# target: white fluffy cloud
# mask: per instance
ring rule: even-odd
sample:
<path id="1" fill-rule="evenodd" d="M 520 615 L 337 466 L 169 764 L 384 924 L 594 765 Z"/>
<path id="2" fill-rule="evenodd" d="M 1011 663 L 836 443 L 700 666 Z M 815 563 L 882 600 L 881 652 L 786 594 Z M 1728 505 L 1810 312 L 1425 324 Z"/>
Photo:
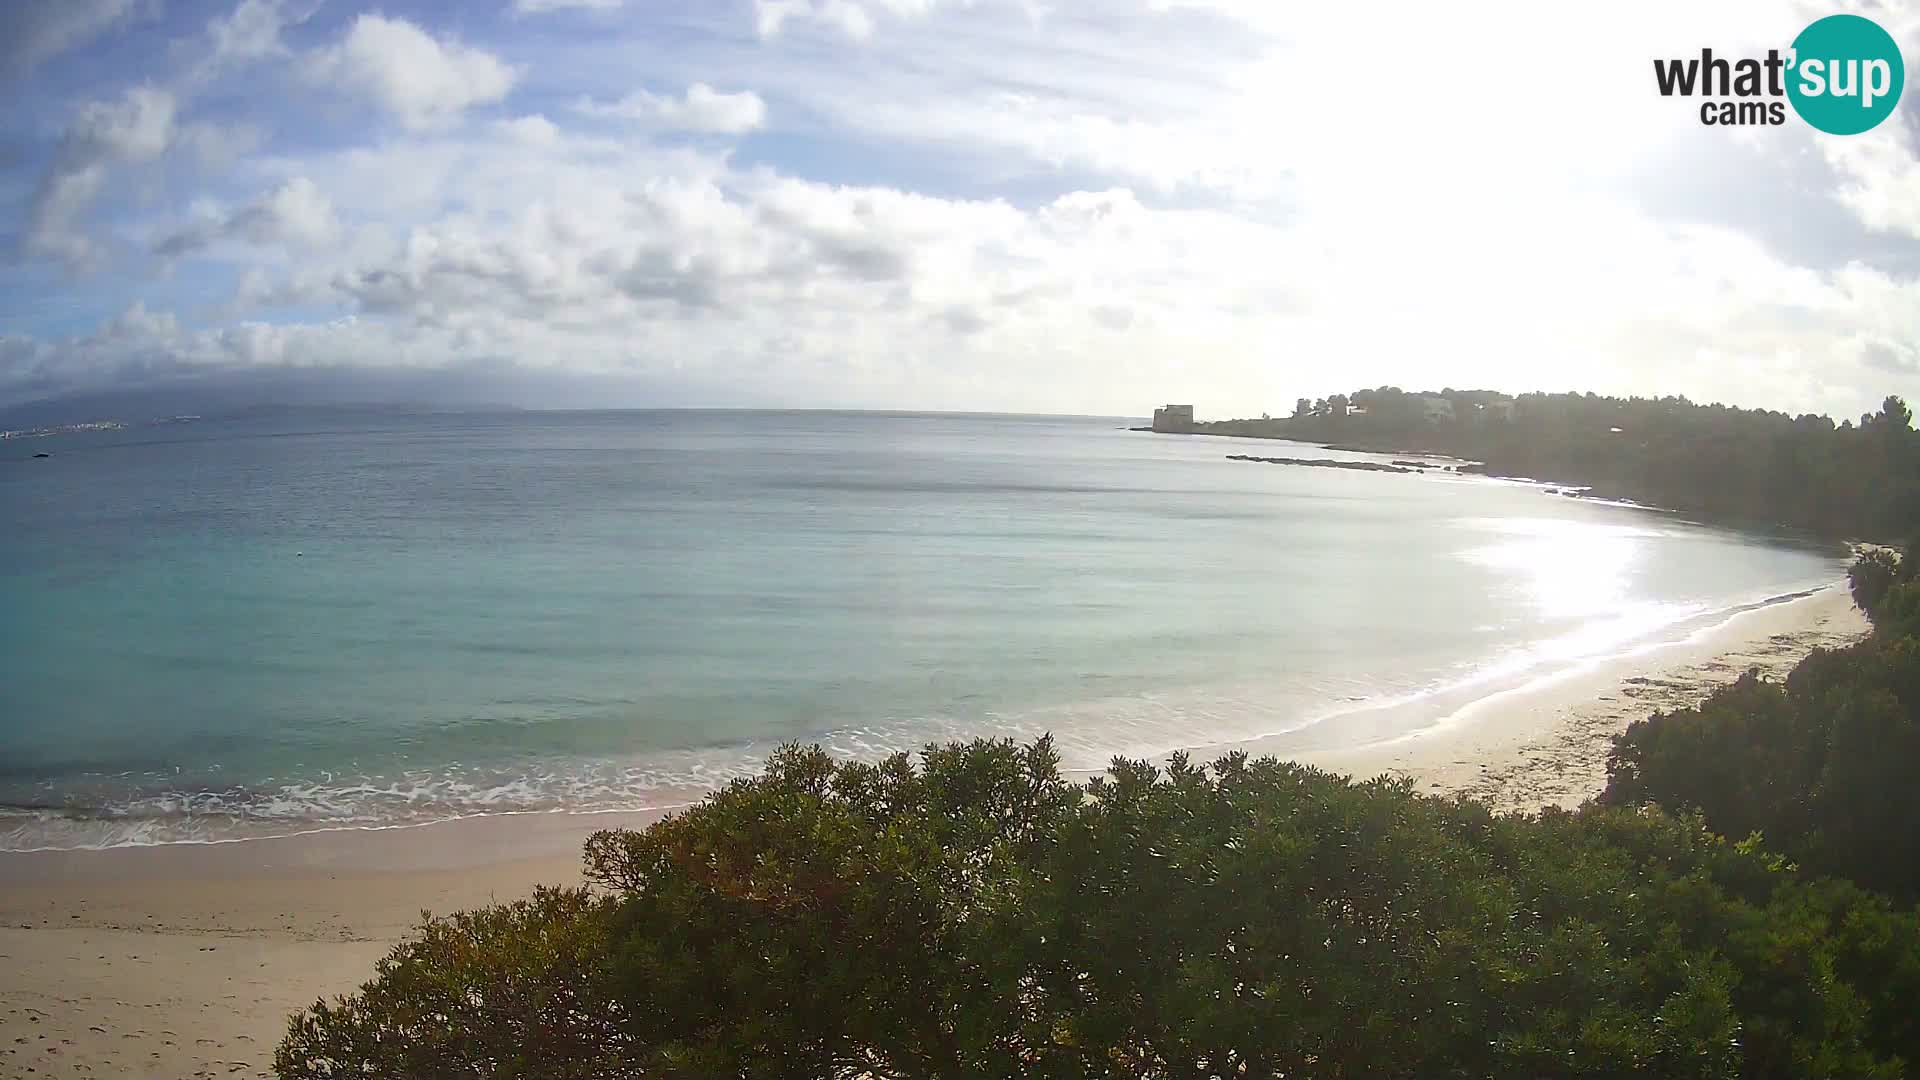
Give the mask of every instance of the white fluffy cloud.
<path id="1" fill-rule="evenodd" d="M 755 0 L 756 29 L 762 37 L 775 37 L 790 23 L 810 22 L 835 30 L 855 39 L 865 39 L 873 34 L 878 16 L 905 17 L 925 16 L 934 10 L 940 0 Z"/>
<path id="2" fill-rule="evenodd" d="M 231 214 L 211 214 L 186 245 L 274 237 L 289 218 L 329 223 L 308 233 L 334 242 L 299 261 L 249 277 L 240 302 L 338 310 L 352 318 L 280 325 L 252 321 L 193 331 L 144 308 L 99 334 L 36 354 L 35 366 L 110 371 L 112 355 L 139 356 L 142 372 L 237 366 L 392 364 L 441 369 L 500 359 L 533 369 L 741 384 L 796 400 L 847 404 L 1129 411 L 1160 397 L 1191 397 L 1212 413 L 1269 407 L 1362 381 L 1421 385 L 1470 379 L 1508 386 L 1716 395 L 1713 386 L 1733 372 L 1750 400 L 1849 413 L 1915 371 L 1904 328 L 1920 317 L 1920 285 L 1858 264 L 1826 272 L 1797 268 L 1726 228 L 1659 225 L 1602 198 L 1482 236 L 1469 221 L 1417 251 L 1300 222 L 1255 223 L 1229 209 L 1154 207 L 1124 188 L 1072 192 L 1034 206 L 804 180 L 710 156 L 671 153 L 568 133 L 535 116 L 476 132 L 311 162 L 320 185 L 384 227 L 351 243 L 336 217 L 285 212 L 312 203 L 313 186 L 289 184 Z M 441 183 L 473 175 L 462 209 L 419 212 Z M 418 196 L 383 182 L 393 175 L 419 178 Z"/>
<path id="3" fill-rule="evenodd" d="M 249 0 L 208 27 L 203 53 L 290 61 L 258 68 L 321 82 L 396 118 L 383 126 L 321 110 L 311 141 L 280 112 L 257 150 L 228 139 L 230 165 L 186 177 L 187 148 L 217 143 L 194 94 L 155 82 L 79 109 L 32 206 L 27 254 L 79 265 L 113 250 L 197 301 L 135 304 L 94 333 L 0 337 L 0 397 L 13 387 L 215 368 L 387 366 L 469 372 L 477 365 L 666 382 L 801 404 L 1136 412 L 1157 400 L 1192 400 L 1208 413 L 1273 411 L 1362 382 L 1667 393 L 1852 415 L 1890 392 L 1919 393 L 1920 165 L 1900 130 L 1829 141 L 1797 129 L 1709 133 L 1650 93 L 1642 58 L 1668 39 L 1657 4 L 1596 20 L 1586 47 L 1514 59 L 1514 71 L 1461 72 L 1463 99 L 1492 100 L 1498 80 L 1554 77 L 1565 92 L 1466 114 L 1406 93 L 1406 80 L 1358 81 L 1329 41 L 1371 40 L 1373 61 L 1416 82 L 1470 33 L 1450 13 L 1408 12 L 1406 34 L 1375 40 L 1367 11 L 1322 8 L 1282 13 L 1252 0 L 1088 0 L 1070 7 L 1013 0 L 775 0 L 661 12 L 641 3 L 589 20 L 515 21 L 560 5 L 539 0 L 462 23 L 461 36 L 382 14 L 341 15 L 321 41 L 267 0 Z M 1670 147 L 1739 176 L 1688 187 Z M 1720 8 L 1672 33 L 1697 45 L 1746 8 Z M 1806 21 L 1768 6 L 1753 34 L 1769 41 Z M 142 172 L 185 178 L 128 191 Z"/>
<path id="4" fill-rule="evenodd" d="M 443 125 L 470 107 L 502 101 L 512 89 L 520 73 L 492 53 L 456 42 L 438 39 L 410 21 L 373 14 L 359 15 L 341 41 L 309 58 L 307 76 L 346 94 L 361 97 L 389 112 L 408 128 L 418 130 Z"/>
<path id="5" fill-rule="evenodd" d="M 24 243 L 29 254 L 51 257 L 73 265 L 85 264 L 95 253 L 94 246 L 77 224 L 105 186 L 111 167 L 153 161 L 168 150 L 176 136 L 177 101 L 171 93 L 149 85 L 132 87 L 117 99 L 89 102 L 80 108 L 63 135 L 53 160 L 32 200 Z"/>
<path id="6" fill-rule="evenodd" d="M 191 224 L 164 237 L 154 246 L 155 253 L 167 257 L 177 257 L 197 252 L 223 240 L 237 240 L 256 245 L 287 244 L 306 248 L 325 244 L 336 236 L 339 228 L 331 203 L 307 177 L 295 177 L 254 201 L 227 213 L 210 207 Z"/>
<path id="7" fill-rule="evenodd" d="M 588 115 L 625 119 L 667 130 L 736 134 L 742 134 L 759 128 L 765 123 L 767 111 L 764 100 L 751 91 L 721 92 L 704 83 L 694 83 L 680 96 L 665 96 L 639 90 L 615 102 L 598 102 L 585 98 L 576 105 L 577 110 Z"/>
<path id="8" fill-rule="evenodd" d="M 290 19 L 281 0 L 242 0 L 231 13 L 213 19 L 208 25 L 207 32 L 211 48 L 210 63 L 216 65 L 243 63 L 289 54 L 280 37 Z"/>
<path id="9" fill-rule="evenodd" d="M 101 157 L 129 161 L 151 160 L 165 151 L 174 133 L 177 102 L 169 92 L 144 85 L 131 88 L 117 100 L 92 102 L 82 107 L 63 141 L 62 151 L 82 157 Z"/>
<path id="10" fill-rule="evenodd" d="M 76 109 L 30 201 L 22 247 L 27 254 L 59 260 L 72 270 L 90 267 L 103 257 L 100 245 L 88 233 L 86 217 L 119 170 L 150 165 L 178 149 L 206 163 L 228 162 L 253 146 L 256 133 L 249 128 L 180 121 L 194 94 L 223 73 L 287 52 L 280 35 L 290 21 L 304 20 L 304 14 L 290 18 L 281 0 L 241 0 L 232 11 L 209 20 L 203 34 L 189 43 L 190 64 L 169 86 L 142 81 L 112 97 L 86 102 Z M 71 30 L 80 14 L 90 13 L 89 34 L 128 18 L 130 5 L 75 3 L 70 19 L 53 21 Z"/>
<path id="11" fill-rule="evenodd" d="M 498 131 L 512 141 L 534 147 L 543 147 L 555 145 L 560 137 L 560 129 L 542 114 L 530 114 L 529 115 L 500 120 L 496 126 Z"/>
<path id="12" fill-rule="evenodd" d="M 1896 119 L 1871 132 L 1850 138 L 1821 140 L 1820 151 L 1842 180 L 1834 196 L 1870 229 L 1901 234 L 1909 238 L 1920 238 L 1920 161 Z"/>

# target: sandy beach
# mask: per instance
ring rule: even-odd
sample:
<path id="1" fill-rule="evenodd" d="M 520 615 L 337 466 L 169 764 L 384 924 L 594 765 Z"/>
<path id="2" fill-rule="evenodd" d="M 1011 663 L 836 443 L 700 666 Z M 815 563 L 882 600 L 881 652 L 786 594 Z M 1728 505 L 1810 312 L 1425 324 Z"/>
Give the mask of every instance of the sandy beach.
<path id="1" fill-rule="evenodd" d="M 645 824 L 649 815 L 541 815 L 476 819 L 402 830 L 334 832 L 242 843 L 0 854 L 0 1076 L 156 1077 L 266 1076 L 287 1015 L 320 997 L 350 990 L 370 975 L 375 961 L 427 910 L 442 912 L 522 897 L 538 884 L 577 882 L 579 844 L 594 829 Z M 1811 649 L 1846 644 L 1866 633 L 1867 623 L 1840 587 L 1748 612 L 1685 640 L 1510 689 L 1473 703 L 1418 734 L 1356 750 L 1295 755 L 1325 768 L 1365 776 L 1392 773 L 1412 776 L 1424 792 L 1472 794 L 1507 810 L 1576 805 L 1604 786 L 1607 742 L 1626 725 L 1655 711 L 1690 704 L 1751 667 L 1778 678 Z"/>
<path id="2" fill-rule="evenodd" d="M 1607 756 L 1613 737 L 1635 721 L 1661 711 L 1690 706 L 1751 669 L 1770 679 L 1782 678 L 1813 649 L 1851 645 L 1872 629 L 1841 584 L 1808 596 L 1752 610 L 1684 640 L 1516 687 L 1475 701 L 1438 724 L 1415 735 L 1354 750 L 1298 755 L 1301 759 L 1330 770 L 1364 777 L 1386 773 L 1414 777 L 1420 790 L 1434 794 L 1466 794 L 1504 810 L 1536 810 L 1547 805 L 1573 808 L 1605 788 Z"/>

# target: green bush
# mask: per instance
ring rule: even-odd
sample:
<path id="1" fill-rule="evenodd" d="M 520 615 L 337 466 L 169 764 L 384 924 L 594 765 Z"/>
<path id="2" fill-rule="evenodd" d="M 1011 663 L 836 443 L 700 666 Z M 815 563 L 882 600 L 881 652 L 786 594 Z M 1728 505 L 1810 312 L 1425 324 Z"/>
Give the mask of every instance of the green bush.
<path id="1" fill-rule="evenodd" d="M 1845 649 L 1815 651 L 1781 684 L 1764 682 L 1750 674 L 1693 708 L 1676 710 L 1637 722 L 1615 740 L 1603 802 L 1621 805 L 1656 803 L 1674 809 L 1700 811 L 1710 828 L 1729 837 L 1762 833 L 1768 844 L 1815 872 L 1841 876 L 1908 902 L 1920 897 L 1920 787 L 1912 780 L 1920 765 L 1920 638 L 1920 581 L 1914 577 L 1918 561 L 1875 551 L 1861 556 L 1851 572 L 1854 596 L 1876 623 L 1870 639 Z"/>
<path id="2" fill-rule="evenodd" d="M 783 748 L 766 771 L 642 832 L 601 832 L 586 848 L 592 892 L 547 892 L 529 903 L 427 923 L 358 994 L 297 1017 L 276 1061 L 282 1077 L 1072 1077 L 1899 1076 L 1920 1054 L 1910 1002 L 1920 993 L 1920 935 L 1913 915 L 1841 881 L 1810 881 L 1753 844 L 1727 844 L 1696 819 L 1608 806 L 1532 817 L 1495 815 L 1479 804 L 1417 796 L 1406 782 L 1353 783 L 1300 766 L 1231 755 L 1204 769 L 1177 758 L 1167 770 L 1117 760 L 1108 779 L 1068 784 L 1046 740 L 1029 746 L 977 741 L 872 765 L 836 762 L 818 749 Z"/>
<path id="3" fill-rule="evenodd" d="M 608 915 L 616 902 L 581 890 L 540 889 L 531 900 L 425 921 L 417 934 L 380 961 L 374 978 L 357 994 L 332 1004 L 320 1002 L 293 1020 L 274 1067 L 281 1077 L 505 1078 L 591 1080 L 629 1076 L 630 1040 L 622 1010 L 608 990 L 612 971 L 607 959 Z"/>
<path id="4" fill-rule="evenodd" d="M 1855 602 L 1863 611 L 1872 612 L 1878 609 L 1888 592 L 1901 576 L 1902 568 L 1898 554 L 1882 549 L 1871 549 L 1861 553 L 1849 570 L 1851 594 Z"/>

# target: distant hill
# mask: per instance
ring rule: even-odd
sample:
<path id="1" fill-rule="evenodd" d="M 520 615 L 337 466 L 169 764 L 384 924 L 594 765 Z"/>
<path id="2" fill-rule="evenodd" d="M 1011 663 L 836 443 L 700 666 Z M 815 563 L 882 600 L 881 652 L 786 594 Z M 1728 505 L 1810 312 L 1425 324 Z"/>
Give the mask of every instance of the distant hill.
<path id="1" fill-rule="evenodd" d="M 685 407 L 778 408 L 795 404 L 768 386 L 741 386 L 739 380 L 682 371 L 665 376 L 640 372 L 581 373 L 540 370 L 502 360 L 428 369 L 333 366 L 321 367 L 234 369 L 179 375 L 134 386 L 96 387 L 28 398 L 24 392 L 0 389 L 0 429 L 53 426 L 113 419 L 135 424 L 176 415 L 219 416 L 261 407 L 402 407 L 417 411 L 496 411 L 526 409 L 681 408 Z"/>
<path id="2" fill-rule="evenodd" d="M 514 411 L 524 406 L 514 403 L 528 396 L 516 382 L 489 374 L 458 371 L 395 372 L 318 368 L 222 373 L 197 377 L 178 378 L 154 385 L 73 392 L 15 404 L 0 402 L 0 429 L 52 426 L 112 419 L 136 425 L 171 416 L 192 415 L 210 418 L 253 410 L 351 406 L 414 411 Z"/>

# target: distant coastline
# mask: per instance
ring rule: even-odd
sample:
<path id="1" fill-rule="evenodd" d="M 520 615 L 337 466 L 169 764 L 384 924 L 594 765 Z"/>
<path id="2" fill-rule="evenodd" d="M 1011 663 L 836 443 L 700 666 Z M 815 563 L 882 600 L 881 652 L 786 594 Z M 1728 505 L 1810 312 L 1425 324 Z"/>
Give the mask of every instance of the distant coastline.
<path id="1" fill-rule="evenodd" d="M 1920 504 L 1920 478 L 1897 466 L 1899 444 L 1911 430 L 1912 412 L 1898 396 L 1888 396 L 1879 410 L 1853 420 L 1695 403 L 1683 397 L 1619 398 L 1587 393 L 1531 393 L 1515 396 L 1488 390 L 1411 391 L 1384 387 L 1297 401 L 1292 415 L 1201 421 L 1191 404 L 1156 408 L 1151 424 L 1134 431 L 1287 441 L 1349 452 L 1457 460 L 1454 471 L 1552 485 L 1567 494 L 1672 510 L 1725 526 L 1763 532 L 1787 531 L 1833 540 L 1902 543 L 1913 526 L 1910 508 Z"/>
<path id="2" fill-rule="evenodd" d="M 115 419 L 80 423 L 10 430 L 0 430 L 0 440 L 50 437 L 64 434 L 95 431 L 124 430 L 128 425 Z"/>

